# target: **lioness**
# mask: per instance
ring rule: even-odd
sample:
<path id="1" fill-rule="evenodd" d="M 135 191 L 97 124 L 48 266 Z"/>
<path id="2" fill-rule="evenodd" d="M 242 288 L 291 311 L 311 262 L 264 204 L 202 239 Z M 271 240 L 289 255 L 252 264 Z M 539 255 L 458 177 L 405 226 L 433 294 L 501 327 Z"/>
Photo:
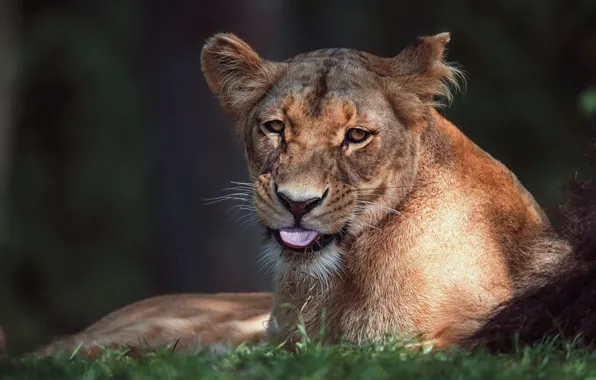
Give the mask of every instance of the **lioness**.
<path id="1" fill-rule="evenodd" d="M 323 328 L 326 344 L 342 339 L 356 343 L 379 342 L 388 335 L 415 336 L 436 341 L 439 347 L 454 345 L 474 333 L 498 305 L 525 287 L 527 278 L 554 266 L 568 250 L 566 244 L 549 233 L 549 221 L 538 204 L 506 167 L 477 146 L 434 109 L 442 100 L 450 100 L 450 87 L 457 87 L 461 72 L 444 61 L 444 51 L 451 35 L 444 33 L 420 38 L 393 58 L 382 58 L 368 53 L 346 49 L 327 49 L 301 54 L 284 62 L 266 61 L 234 34 L 217 34 L 202 49 L 202 68 L 208 85 L 235 120 L 243 143 L 253 184 L 246 186 L 266 233 L 264 256 L 273 271 L 275 294 L 178 295 L 145 300 L 114 313 L 78 335 L 38 351 L 47 354 L 78 348 L 89 352 L 97 341 L 103 346 L 177 343 L 178 350 L 199 343 L 213 344 L 263 338 L 268 324 L 267 339 L 275 344 L 285 342 L 288 349 L 304 333 L 315 338 Z M 305 326 L 299 334 L 297 325 Z"/>

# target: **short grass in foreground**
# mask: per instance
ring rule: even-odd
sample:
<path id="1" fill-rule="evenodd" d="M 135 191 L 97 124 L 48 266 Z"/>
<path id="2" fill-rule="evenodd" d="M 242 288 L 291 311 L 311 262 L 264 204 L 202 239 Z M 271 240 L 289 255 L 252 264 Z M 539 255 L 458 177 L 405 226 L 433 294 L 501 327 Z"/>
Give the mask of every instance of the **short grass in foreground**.
<path id="1" fill-rule="evenodd" d="M 510 380 L 531 378 L 552 379 L 596 379 L 596 353 L 568 345 L 545 344 L 520 350 L 509 355 L 492 355 L 483 351 L 471 352 L 461 351 L 445 353 L 431 353 L 425 349 L 413 350 L 402 345 L 390 343 L 385 345 L 359 348 L 347 345 L 324 347 L 312 343 L 301 346 L 298 353 L 291 354 L 277 348 L 244 346 L 228 354 L 216 354 L 210 353 L 186 354 L 172 353 L 166 350 L 159 352 L 148 352 L 135 359 L 121 352 L 105 352 L 100 359 L 92 361 L 77 357 L 38 359 L 31 356 L 16 358 L 0 359 L 0 380 L 21 379 L 85 379 L 235 379 L 479 379 L 505 379 Z"/>

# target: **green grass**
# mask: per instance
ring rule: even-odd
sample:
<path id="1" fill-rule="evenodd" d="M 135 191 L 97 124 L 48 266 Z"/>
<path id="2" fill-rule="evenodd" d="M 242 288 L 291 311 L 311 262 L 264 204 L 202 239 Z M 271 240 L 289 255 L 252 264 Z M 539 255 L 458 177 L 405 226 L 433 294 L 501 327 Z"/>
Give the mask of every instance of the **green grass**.
<path id="1" fill-rule="evenodd" d="M 596 353 L 570 346 L 555 348 L 551 345 L 543 345 L 519 350 L 515 353 L 506 355 L 493 355 L 480 351 L 475 352 L 457 351 L 445 353 L 414 352 L 397 344 L 358 348 L 347 346 L 321 347 L 314 344 L 307 344 L 300 347 L 299 352 L 292 354 L 271 347 L 241 347 L 229 354 L 220 355 L 210 353 L 188 354 L 171 353 L 166 350 L 144 354 L 135 360 L 121 352 L 106 352 L 100 359 L 92 361 L 77 356 L 57 358 L 39 359 L 29 356 L 0 360 L 0 380 L 19 379 L 86 379 L 244 379 L 411 379 L 526 379 L 530 378 L 551 379 L 596 379 Z"/>

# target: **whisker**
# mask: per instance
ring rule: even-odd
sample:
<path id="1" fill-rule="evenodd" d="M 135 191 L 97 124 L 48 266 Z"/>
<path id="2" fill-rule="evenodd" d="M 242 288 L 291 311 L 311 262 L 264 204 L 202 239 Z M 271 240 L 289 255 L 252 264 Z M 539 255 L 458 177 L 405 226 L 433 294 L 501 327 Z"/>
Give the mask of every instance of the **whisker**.
<path id="1" fill-rule="evenodd" d="M 245 182 L 231 181 L 230 182 L 230 183 L 243 187 L 249 188 L 252 189 L 254 188 L 254 183 Z"/>
<path id="2" fill-rule="evenodd" d="M 375 230 L 380 231 L 380 230 L 378 227 L 374 226 L 369 223 L 364 222 L 363 220 L 357 219 L 353 219 L 348 222 L 351 224 L 356 224 L 355 228 L 356 227 L 364 228 L 365 227 L 371 228 Z"/>
<path id="3" fill-rule="evenodd" d="M 244 210 L 256 211 L 256 208 L 251 204 L 237 204 L 239 205 L 235 205 L 229 208 L 229 210 L 237 209 Z"/>
<path id="4" fill-rule="evenodd" d="M 368 196 L 372 196 L 385 197 L 390 199 L 395 198 L 400 196 L 398 195 L 383 194 L 377 193 L 367 193 L 365 194 L 358 194 L 359 196 L 363 195 Z"/>
<path id="5" fill-rule="evenodd" d="M 392 208 L 375 202 L 359 200 L 356 200 L 357 203 L 359 203 L 369 206 L 367 207 L 362 207 L 363 209 L 372 208 L 380 209 L 385 210 L 398 215 L 402 213 Z"/>
<path id="6" fill-rule="evenodd" d="M 373 229 L 377 231 L 381 231 L 381 229 L 369 223 L 362 221 L 360 221 L 364 227 L 372 228 Z"/>
<path id="7" fill-rule="evenodd" d="M 241 226 L 258 221 L 258 216 L 255 209 L 250 208 L 244 208 L 240 209 L 236 209 L 236 213 L 232 217 L 228 219 L 234 223 L 238 223 Z M 242 212 L 242 214 L 238 215 L 239 212 Z M 242 205 L 237 205 L 240 206 Z"/>
<path id="8" fill-rule="evenodd" d="M 232 187 L 227 187 L 222 189 L 222 191 L 227 190 L 237 191 L 247 193 L 252 193 L 254 190 L 254 188 L 245 187 L 241 186 L 230 186 Z"/>
<path id="9" fill-rule="evenodd" d="M 229 208 L 225 213 L 227 216 L 230 212 L 234 211 L 236 214 L 241 211 L 254 212 L 256 212 L 256 210 L 253 206 L 241 204 L 240 205 L 236 205 Z"/>
<path id="10" fill-rule="evenodd" d="M 230 197 L 234 197 L 234 196 L 246 198 L 251 195 L 250 194 L 241 192 L 237 192 L 237 193 L 228 194 L 217 197 L 209 198 L 204 199 L 207 200 L 211 200 L 223 198 Z"/>
<path id="11" fill-rule="evenodd" d="M 354 191 L 361 192 L 364 191 L 369 191 L 389 189 L 394 189 L 411 188 L 415 185 L 412 184 L 410 185 L 401 185 L 393 186 L 373 187 L 355 187 L 351 190 Z M 431 183 L 436 183 L 439 181 L 434 181 L 429 183 L 433 184 Z"/>
<path id="12" fill-rule="evenodd" d="M 252 194 L 253 190 L 253 189 L 238 187 L 229 187 L 219 190 L 222 191 L 236 191 L 245 194 Z"/>
<path id="13" fill-rule="evenodd" d="M 237 222 L 240 226 L 253 225 L 257 225 L 257 224 L 259 220 L 258 216 L 254 215 L 247 214 L 238 219 Z"/>
<path id="14" fill-rule="evenodd" d="M 400 212 L 391 208 L 382 206 L 380 205 L 369 205 L 365 206 L 355 206 L 357 210 L 361 211 L 376 210 L 381 210 L 386 211 L 392 214 L 398 215 L 402 214 Z"/>
<path id="15" fill-rule="evenodd" d="M 212 198 L 207 198 L 202 201 L 204 201 L 203 205 L 210 205 L 228 200 L 235 200 L 245 202 L 250 202 L 250 199 L 244 198 L 240 196 L 224 196 L 220 197 Z"/>
<path id="16" fill-rule="evenodd" d="M 354 210 L 358 212 L 358 211 L 361 213 L 357 214 L 357 215 L 361 217 L 365 217 L 367 215 L 363 215 L 364 213 L 364 211 L 370 211 L 370 209 L 362 209 L 358 210 Z M 373 211 L 375 211 L 374 208 Z"/>
<path id="17" fill-rule="evenodd" d="M 366 211 L 370 211 L 366 209 L 361 209 L 363 210 L 354 210 L 358 212 L 359 211 L 361 212 Z M 375 227 L 372 224 L 368 223 L 367 226 L 370 227 Z M 358 214 L 358 216 L 363 216 L 359 214 Z M 359 220 L 362 222 L 365 222 L 361 220 Z"/>
<path id="18" fill-rule="evenodd" d="M 369 188 L 353 189 L 352 191 L 356 192 L 357 194 L 366 193 L 370 191 L 381 190 L 402 189 L 412 188 L 410 187 L 412 186 L 398 186 L 400 187 L 382 188 Z M 393 196 L 390 194 L 380 194 L 376 193 L 376 195 L 385 196 Z"/>

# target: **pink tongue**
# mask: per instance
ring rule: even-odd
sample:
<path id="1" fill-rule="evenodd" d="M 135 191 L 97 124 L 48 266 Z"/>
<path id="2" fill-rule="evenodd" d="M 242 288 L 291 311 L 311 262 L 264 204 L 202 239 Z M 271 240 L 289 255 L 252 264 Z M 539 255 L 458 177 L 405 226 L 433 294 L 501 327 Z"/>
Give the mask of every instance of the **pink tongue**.
<path id="1" fill-rule="evenodd" d="M 290 228 L 283 228 L 279 230 L 281 239 L 284 243 L 290 246 L 298 248 L 303 248 L 308 246 L 316 239 L 319 234 L 318 232 L 310 230 L 294 227 Z"/>

